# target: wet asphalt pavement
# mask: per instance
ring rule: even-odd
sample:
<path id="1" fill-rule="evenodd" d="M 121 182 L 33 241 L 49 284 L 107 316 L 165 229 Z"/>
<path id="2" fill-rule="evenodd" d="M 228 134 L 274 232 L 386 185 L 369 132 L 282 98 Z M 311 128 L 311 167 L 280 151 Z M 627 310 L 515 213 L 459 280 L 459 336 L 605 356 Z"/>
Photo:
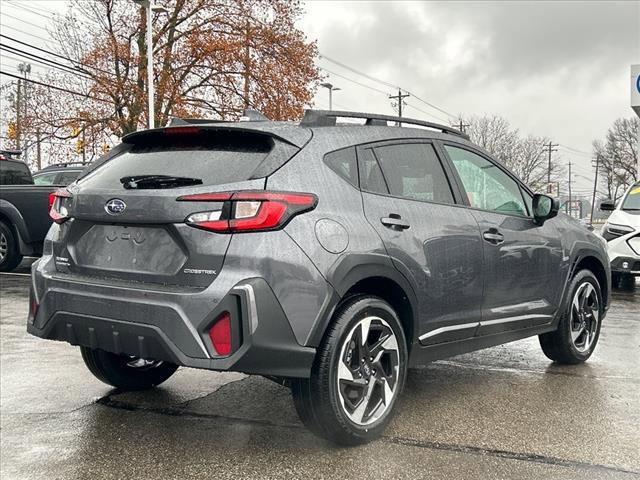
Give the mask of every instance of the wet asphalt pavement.
<path id="1" fill-rule="evenodd" d="M 433 363 L 428 369 L 410 372 L 396 415 L 384 438 L 365 447 L 337 448 L 311 435 L 298 421 L 288 389 L 260 377 L 182 369 L 157 390 L 123 394 L 100 383 L 85 368 L 77 348 L 62 343 L 41 340 L 25 334 L 29 277 L 4 273 L 0 277 L 0 478 L 5 479 L 69 479 L 310 478 L 583 479 L 640 479 L 640 284 L 634 292 L 616 292 L 595 353 L 587 364 L 569 367 L 554 366 L 545 358 L 534 338 Z"/>

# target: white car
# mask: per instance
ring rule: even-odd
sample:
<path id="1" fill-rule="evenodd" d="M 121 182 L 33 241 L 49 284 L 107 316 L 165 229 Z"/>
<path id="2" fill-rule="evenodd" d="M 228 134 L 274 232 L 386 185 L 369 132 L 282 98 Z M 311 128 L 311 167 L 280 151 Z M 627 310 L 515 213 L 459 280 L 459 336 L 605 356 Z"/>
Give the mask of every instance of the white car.
<path id="1" fill-rule="evenodd" d="M 606 200 L 601 203 L 600 210 L 613 211 L 601 230 L 601 234 L 608 243 L 608 251 L 611 267 L 613 285 L 624 284 L 633 284 L 635 276 L 640 276 L 640 182 L 637 182 L 628 189 L 620 200 L 616 204 L 611 200 Z"/>

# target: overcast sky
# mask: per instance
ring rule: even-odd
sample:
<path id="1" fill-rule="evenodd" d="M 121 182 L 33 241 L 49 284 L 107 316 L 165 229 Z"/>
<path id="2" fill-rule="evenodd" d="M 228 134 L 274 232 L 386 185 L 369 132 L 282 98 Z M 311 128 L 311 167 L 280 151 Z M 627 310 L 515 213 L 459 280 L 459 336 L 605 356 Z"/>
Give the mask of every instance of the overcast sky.
<path id="1" fill-rule="evenodd" d="M 590 153 L 592 139 L 602 137 L 615 118 L 634 115 L 630 107 L 630 64 L 640 62 L 640 2 L 589 1 L 505 2 L 364 2 L 306 1 L 306 16 L 301 26 L 311 39 L 317 39 L 320 52 L 328 57 L 319 61 L 329 71 L 392 94 L 392 89 L 351 72 L 327 60 L 332 59 L 411 91 L 421 98 L 454 115 L 498 114 L 505 117 L 524 133 L 551 137 L 556 143 Z M 366 88 L 326 71 L 330 82 L 343 89 L 334 93 L 334 108 L 394 113 L 384 94 Z M 449 120 L 448 116 L 414 98 L 407 98 L 406 115 L 438 121 Z M 564 162 L 578 162 L 577 173 L 592 177 L 589 158 L 562 147 L 560 153 Z M 327 108 L 329 94 L 325 89 L 316 95 L 316 106 Z M 589 184 L 576 178 L 581 188 Z M 427 115 L 413 106 L 440 118 Z"/>
<path id="2" fill-rule="evenodd" d="M 629 106 L 630 64 L 640 62 L 640 2 L 591 1 L 503 2 L 444 2 L 324 1 L 305 1 L 305 17 L 298 23 L 310 40 L 317 40 L 327 80 L 343 90 L 334 93 L 334 108 L 390 113 L 394 111 L 387 97 L 398 86 L 417 95 L 407 99 L 405 115 L 446 123 L 454 118 L 422 102 L 428 102 L 453 115 L 497 114 L 505 117 L 525 134 L 548 136 L 562 145 L 559 153 L 563 161 L 577 163 L 576 174 L 592 178 L 589 154 L 593 139 L 602 137 L 615 118 L 634 115 Z M 2 30 L 25 41 L 45 47 L 48 11 L 65 11 L 66 0 L 0 0 Z M 328 92 L 322 88 L 315 97 L 316 108 L 328 108 Z M 392 85 L 376 82 L 338 65 L 333 60 Z M 15 70 L 16 62 L 3 58 L 3 69 Z M 588 180 L 575 177 L 579 188 L 588 188 Z"/>

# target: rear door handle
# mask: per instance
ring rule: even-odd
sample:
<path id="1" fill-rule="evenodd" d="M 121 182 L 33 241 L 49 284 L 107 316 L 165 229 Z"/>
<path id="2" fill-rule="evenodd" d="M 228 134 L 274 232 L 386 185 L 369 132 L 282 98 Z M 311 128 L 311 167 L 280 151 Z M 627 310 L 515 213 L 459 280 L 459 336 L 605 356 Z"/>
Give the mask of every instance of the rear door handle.
<path id="1" fill-rule="evenodd" d="M 496 229 L 490 229 L 490 230 L 483 232 L 483 238 L 488 242 L 492 244 L 496 245 L 500 244 L 504 242 L 504 236 Z"/>
<path id="2" fill-rule="evenodd" d="M 399 215 L 392 214 L 388 217 L 384 217 L 380 219 L 381 223 L 387 227 L 396 230 L 404 230 L 410 228 L 410 224 L 405 221 L 403 221 Z"/>

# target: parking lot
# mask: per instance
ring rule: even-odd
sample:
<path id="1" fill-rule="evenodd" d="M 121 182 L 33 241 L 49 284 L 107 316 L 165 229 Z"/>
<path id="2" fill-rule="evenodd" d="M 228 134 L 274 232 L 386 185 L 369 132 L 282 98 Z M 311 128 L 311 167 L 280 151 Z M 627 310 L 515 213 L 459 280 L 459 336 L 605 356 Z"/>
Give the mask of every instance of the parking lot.
<path id="1" fill-rule="evenodd" d="M 542 353 L 535 338 L 433 363 L 428 369 L 411 372 L 396 416 L 383 439 L 363 447 L 342 449 L 315 438 L 299 422 L 287 389 L 260 377 L 182 369 L 160 388 L 148 392 L 120 393 L 98 382 L 85 368 L 77 348 L 28 336 L 25 331 L 29 280 L 26 264 L 19 274 L 0 274 L 1 348 L 1 473 L 3 479 L 168 478 L 533 478 L 567 479 L 580 478 L 640 478 L 640 287 L 633 292 L 616 292 L 594 356 L 584 365 L 561 367 L 551 364 Z"/>

